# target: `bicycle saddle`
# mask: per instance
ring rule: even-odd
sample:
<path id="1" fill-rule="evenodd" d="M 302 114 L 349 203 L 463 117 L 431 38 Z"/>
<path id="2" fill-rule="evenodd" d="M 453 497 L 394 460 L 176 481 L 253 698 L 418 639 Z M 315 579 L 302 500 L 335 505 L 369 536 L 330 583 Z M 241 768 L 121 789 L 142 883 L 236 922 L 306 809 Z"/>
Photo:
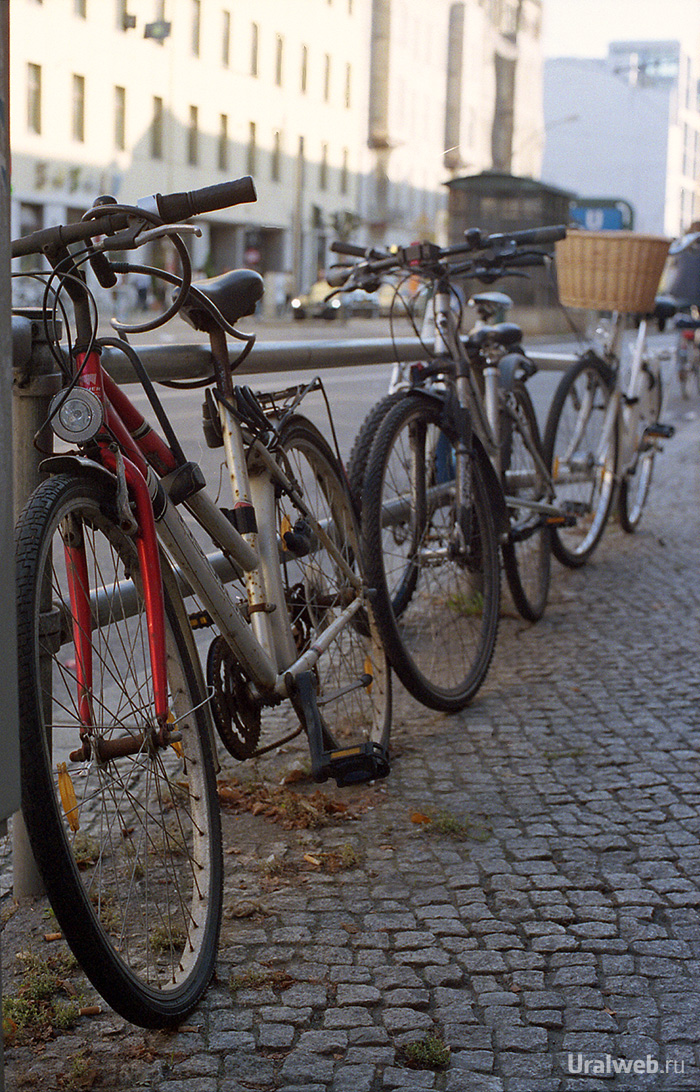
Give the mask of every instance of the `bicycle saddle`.
<path id="1" fill-rule="evenodd" d="M 486 325 L 472 332 L 467 339 L 466 344 L 468 350 L 471 348 L 479 350 L 489 343 L 507 346 L 518 344 L 522 338 L 522 330 L 520 326 L 514 323 L 503 322 L 495 325 Z"/>
<path id="2" fill-rule="evenodd" d="M 229 326 L 234 326 L 239 319 L 254 313 L 256 305 L 263 295 L 264 286 L 262 278 L 256 271 L 246 269 L 230 270 L 215 277 L 192 283 L 186 299 L 180 311 L 183 318 L 197 330 L 207 331 L 211 329 L 212 322 L 221 326 L 219 314 Z"/>

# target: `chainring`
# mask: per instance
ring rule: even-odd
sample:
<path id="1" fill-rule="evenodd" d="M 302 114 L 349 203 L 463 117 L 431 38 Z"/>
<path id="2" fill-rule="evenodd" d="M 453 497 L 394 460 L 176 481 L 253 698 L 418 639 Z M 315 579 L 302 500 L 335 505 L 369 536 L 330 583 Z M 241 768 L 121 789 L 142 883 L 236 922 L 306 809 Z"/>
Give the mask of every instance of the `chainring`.
<path id="1" fill-rule="evenodd" d="M 238 760 L 245 760 L 254 754 L 259 742 L 261 730 L 261 703 L 252 693 L 250 687 L 228 645 L 221 636 L 217 636 L 210 646 L 207 658 L 207 681 L 213 695 L 211 706 L 215 725 L 220 738 L 229 753 Z"/>

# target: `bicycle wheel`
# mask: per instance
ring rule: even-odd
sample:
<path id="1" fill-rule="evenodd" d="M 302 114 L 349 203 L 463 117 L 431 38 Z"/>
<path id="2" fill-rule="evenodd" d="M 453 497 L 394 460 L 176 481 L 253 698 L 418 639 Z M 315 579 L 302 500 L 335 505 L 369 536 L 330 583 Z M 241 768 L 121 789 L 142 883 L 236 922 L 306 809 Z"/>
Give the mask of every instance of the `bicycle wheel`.
<path id="1" fill-rule="evenodd" d="M 352 621 L 345 626 L 316 664 L 317 704 L 330 741 L 340 743 L 363 741 L 388 749 L 391 720 L 391 689 L 390 670 L 369 603 L 365 600 Z M 303 507 L 296 507 L 286 495 L 279 500 L 279 526 L 288 528 L 286 541 L 292 546 L 282 553 L 284 584 L 293 633 L 299 655 L 306 652 L 363 591 L 356 591 L 347 574 L 325 546 L 311 533 Z M 294 416 L 282 428 L 280 440 L 284 466 L 301 489 L 303 503 L 329 537 L 352 572 L 360 573 L 359 531 L 348 489 L 331 449 L 316 428 L 302 416 Z"/>
<path id="2" fill-rule="evenodd" d="M 639 525 L 652 481 L 654 459 L 657 451 L 656 440 L 646 435 L 645 428 L 657 423 L 660 419 L 663 394 L 661 374 L 653 374 L 647 366 L 643 364 L 640 378 L 647 388 L 640 398 L 640 403 L 647 405 L 647 411 L 640 421 L 633 462 L 621 476 L 618 502 L 618 512 L 621 528 L 628 533 L 634 533 Z"/>
<path id="3" fill-rule="evenodd" d="M 17 603 L 23 810 L 32 846 L 52 906 L 69 945 L 97 990 L 128 1021 L 148 1028 L 176 1025 L 199 1001 L 213 974 L 218 942 L 223 880 L 220 822 L 206 703 L 183 608 L 165 564 L 163 569 L 170 715 L 178 742 L 164 746 L 157 737 L 146 621 L 138 554 L 132 537 L 122 531 L 105 482 L 61 474 L 43 483 L 31 497 L 17 525 Z M 82 571 L 73 559 L 72 580 L 90 595 L 90 620 L 74 617 L 68 585 L 68 551 L 85 559 Z M 91 629 L 92 665 L 85 667 L 84 635 Z"/>
<path id="4" fill-rule="evenodd" d="M 543 447 L 545 461 L 551 472 L 556 492 L 555 503 L 564 509 L 569 508 L 577 517 L 574 527 L 552 527 L 551 539 L 554 556 L 563 564 L 573 568 L 581 566 L 588 560 L 603 534 L 614 498 L 618 453 L 617 427 L 605 430 L 606 412 L 611 395 L 611 377 L 608 368 L 592 354 L 585 354 L 564 374 L 555 392 L 546 423 Z"/>
<path id="5" fill-rule="evenodd" d="M 478 465 L 470 461 L 470 508 L 455 512 L 454 447 L 441 429 L 442 405 L 419 395 L 406 395 L 386 415 L 372 445 L 365 482 L 362 527 L 366 577 L 375 591 L 375 617 L 392 666 L 410 694 L 429 707 L 449 712 L 461 709 L 475 696 L 487 673 L 495 647 L 500 603 L 500 568 L 494 521 L 489 499 Z M 393 609 L 396 601 L 401 601 L 401 612 Z"/>
<path id="6" fill-rule="evenodd" d="M 500 413 L 502 476 L 510 523 L 508 541 L 502 545 L 503 566 L 516 608 L 523 618 L 535 622 L 542 617 L 547 603 L 551 570 L 551 533 L 542 514 L 528 506 L 527 502 L 545 502 L 549 501 L 546 477 L 533 452 L 543 458 L 538 425 L 530 396 L 523 382 L 517 379 L 511 392 L 502 391 Z"/>
<path id="7" fill-rule="evenodd" d="M 403 390 L 386 395 L 372 407 L 362 423 L 352 446 L 347 465 L 347 472 L 352 494 L 358 513 L 361 513 L 362 503 L 362 490 L 370 451 L 377 431 L 386 414 L 397 401 L 406 394 Z"/>

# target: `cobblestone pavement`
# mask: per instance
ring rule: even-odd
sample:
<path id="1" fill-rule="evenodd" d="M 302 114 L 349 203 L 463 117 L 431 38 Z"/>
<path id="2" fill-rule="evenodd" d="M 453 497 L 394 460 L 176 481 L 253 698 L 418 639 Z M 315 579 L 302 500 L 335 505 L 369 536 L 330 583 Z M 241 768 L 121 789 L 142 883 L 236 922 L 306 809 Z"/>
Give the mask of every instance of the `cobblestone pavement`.
<path id="1" fill-rule="evenodd" d="M 556 567 L 550 607 L 536 627 L 506 615 L 492 672 L 474 707 L 455 717 L 433 714 L 400 697 L 396 715 L 397 756 L 390 779 L 374 789 L 332 794 L 355 805 L 357 818 L 318 829 L 288 830 L 260 815 L 225 815 L 227 875 L 226 911 L 217 979 L 200 1007 L 176 1034 L 143 1033 L 107 1011 L 44 1043 L 6 1048 L 6 1079 L 9 1092 L 35 1086 L 165 1092 L 373 1092 L 400 1089 L 470 1092 L 551 1092 L 700 1088 L 700 730 L 698 636 L 700 609 L 700 418 L 678 402 L 670 408 L 680 429 L 660 460 L 647 512 L 635 537 L 612 527 L 590 565 L 574 573 Z M 15 954 L 20 946 L 43 944 L 42 900 L 15 910 L 5 899 L 4 985 L 8 994 L 17 988 Z M 406 1044 L 437 1032 L 450 1051 L 444 1068 L 418 1070 L 407 1065 Z M 256 772 L 276 775 L 296 757 L 292 750 Z"/>

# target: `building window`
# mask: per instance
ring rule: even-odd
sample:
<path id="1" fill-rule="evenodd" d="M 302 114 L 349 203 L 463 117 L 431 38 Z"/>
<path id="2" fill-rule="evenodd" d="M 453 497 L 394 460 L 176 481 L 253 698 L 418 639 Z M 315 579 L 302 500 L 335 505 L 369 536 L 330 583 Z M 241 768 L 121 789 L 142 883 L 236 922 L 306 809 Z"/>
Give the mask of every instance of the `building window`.
<path id="1" fill-rule="evenodd" d="M 115 86 L 114 103 L 114 136 L 115 148 L 118 150 L 124 150 L 126 145 L 126 92 L 124 87 Z"/>
<path id="2" fill-rule="evenodd" d="M 198 107 L 190 105 L 189 110 L 189 118 L 187 148 L 187 161 L 189 165 L 197 165 L 199 157 L 199 130 Z"/>
<path id="3" fill-rule="evenodd" d="M 342 162 L 340 176 L 340 192 L 343 194 L 347 194 L 348 190 L 348 162 L 349 156 L 347 148 L 344 148 L 342 154 Z"/>
<path id="4" fill-rule="evenodd" d="M 301 70 L 300 87 L 301 93 L 306 93 L 308 81 L 308 49 L 306 45 L 302 45 L 301 64 Z"/>
<path id="5" fill-rule="evenodd" d="M 275 71 L 275 84 L 281 87 L 283 80 L 283 62 L 284 40 L 282 36 L 278 34 L 276 38 Z"/>
<path id="6" fill-rule="evenodd" d="M 159 160 L 163 158 L 163 142 L 164 114 L 163 99 L 158 96 L 153 96 L 153 114 L 151 128 L 151 155 L 153 159 Z"/>
<path id="7" fill-rule="evenodd" d="M 319 190 L 326 190 L 328 181 L 328 143 L 322 143 L 321 159 L 319 169 Z"/>
<path id="8" fill-rule="evenodd" d="M 325 102 L 329 102 L 330 96 L 331 62 L 331 58 L 329 54 L 325 54 L 324 59 L 324 71 L 323 94 L 323 98 Z"/>
<path id="9" fill-rule="evenodd" d="M 273 134 L 273 146 L 271 159 L 270 172 L 271 180 L 276 182 L 280 180 L 281 172 L 281 143 L 282 139 L 280 130 L 276 130 Z"/>
<path id="10" fill-rule="evenodd" d="M 256 173 L 257 146 L 257 128 L 255 122 L 249 122 L 249 134 L 247 154 L 247 172 L 252 175 Z"/>
<path id="11" fill-rule="evenodd" d="M 297 170 L 297 178 L 299 189 L 303 189 L 305 181 L 305 137 L 300 135 L 298 145 Z"/>
<path id="12" fill-rule="evenodd" d="M 229 166 L 229 151 L 228 128 L 228 118 L 226 114 L 221 114 L 220 119 L 218 149 L 218 166 L 220 170 L 227 170 Z"/>
<path id="13" fill-rule="evenodd" d="M 345 73 L 344 104 L 346 108 L 350 108 L 351 104 L 352 69 L 351 63 L 347 63 Z"/>
<path id="14" fill-rule="evenodd" d="M 75 16 L 80 18 L 87 19 L 87 0 L 74 0 L 73 7 Z"/>
<path id="15" fill-rule="evenodd" d="M 251 23 L 251 46 L 250 73 L 252 77 L 257 77 L 259 73 L 259 26 L 255 23 Z"/>
<path id="16" fill-rule="evenodd" d="M 222 66 L 227 69 L 230 65 L 231 20 L 231 16 L 230 12 L 226 10 L 222 12 Z"/>
<path id="17" fill-rule="evenodd" d="M 200 52 L 201 9 L 201 5 L 200 0 L 191 0 L 191 51 L 193 56 L 198 57 Z"/>
<path id="18" fill-rule="evenodd" d="M 42 101 L 41 66 L 29 62 L 27 66 L 27 125 L 30 132 L 41 134 Z"/>
<path id="19" fill-rule="evenodd" d="M 85 139 L 85 79 L 83 76 L 74 74 L 72 77 L 72 136 L 74 140 L 82 143 Z"/>

